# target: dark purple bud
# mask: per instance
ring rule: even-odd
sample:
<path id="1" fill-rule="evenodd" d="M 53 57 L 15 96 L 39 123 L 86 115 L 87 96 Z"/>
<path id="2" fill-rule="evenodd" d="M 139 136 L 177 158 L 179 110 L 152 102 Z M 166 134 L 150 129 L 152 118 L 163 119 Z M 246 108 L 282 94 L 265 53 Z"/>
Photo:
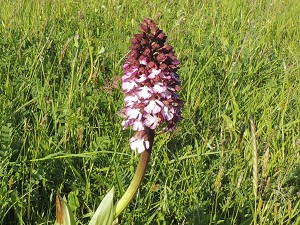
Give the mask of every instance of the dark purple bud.
<path id="1" fill-rule="evenodd" d="M 154 42 L 152 45 L 152 49 L 155 51 L 159 49 L 161 46 L 157 43 Z"/>
<path id="2" fill-rule="evenodd" d="M 159 41 L 164 41 L 167 37 L 162 31 L 159 35 L 158 33 L 157 39 L 161 40 Z"/>
<path id="3" fill-rule="evenodd" d="M 149 23 L 148 21 L 150 29 L 153 30 L 157 30 L 158 29 L 156 25 L 153 20 L 149 20 Z"/>
<path id="4" fill-rule="evenodd" d="M 131 38 L 130 40 L 132 44 L 138 44 L 140 41 L 135 38 Z"/>
<path id="5" fill-rule="evenodd" d="M 131 50 L 129 53 L 128 57 L 132 57 L 136 59 L 138 59 L 139 55 L 140 55 L 138 51 L 139 50 Z"/>
<path id="6" fill-rule="evenodd" d="M 137 61 L 138 60 L 132 57 L 128 57 L 127 60 L 128 63 L 132 65 L 139 65 L 139 62 Z"/>
<path id="7" fill-rule="evenodd" d="M 143 36 L 142 34 L 135 34 L 134 36 L 137 41 L 142 41 L 140 40 L 144 37 Z"/>
<path id="8" fill-rule="evenodd" d="M 139 44 L 135 44 L 131 46 L 131 48 L 132 50 L 137 49 L 137 50 L 141 48 L 141 45 Z"/>
<path id="9" fill-rule="evenodd" d="M 162 53 L 166 54 L 172 51 L 172 47 L 169 45 L 164 45 L 161 50 Z"/>
<path id="10" fill-rule="evenodd" d="M 153 69 L 157 69 L 157 66 L 155 62 L 154 61 L 150 61 L 148 65 L 149 68 Z"/>
<path id="11" fill-rule="evenodd" d="M 150 56 L 151 50 L 150 48 L 146 47 L 143 52 L 143 55 L 146 56 Z"/>
<path id="12" fill-rule="evenodd" d="M 163 62 L 167 59 L 167 55 L 163 54 L 159 54 L 157 57 L 157 59 L 159 62 Z"/>
<path id="13" fill-rule="evenodd" d="M 150 44 L 149 43 L 147 40 L 142 40 L 141 43 L 141 45 L 145 46 Z"/>
<path id="14" fill-rule="evenodd" d="M 141 24 L 140 27 L 140 31 L 143 32 L 149 33 L 150 30 L 147 24 L 147 22 L 146 24 L 145 22 Z"/>

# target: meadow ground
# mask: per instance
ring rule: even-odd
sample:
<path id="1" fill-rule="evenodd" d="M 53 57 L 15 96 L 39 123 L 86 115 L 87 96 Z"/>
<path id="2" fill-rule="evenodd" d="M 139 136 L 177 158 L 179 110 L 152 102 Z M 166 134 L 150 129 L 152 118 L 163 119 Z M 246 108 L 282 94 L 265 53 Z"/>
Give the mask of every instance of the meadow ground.
<path id="1" fill-rule="evenodd" d="M 55 0 L 19 1 L 2 0 L 0 10 L 0 224 L 53 224 L 55 217 L 55 194 L 58 189 L 66 198 L 77 219 L 78 224 L 86 224 L 106 193 L 114 186 L 116 190 L 115 202 L 119 199 L 132 178 L 138 158 L 129 148 L 129 140 L 133 131 L 122 131 L 121 119 L 116 113 L 123 107 L 123 96 L 120 86 L 122 66 L 130 45 L 130 38 L 139 31 L 139 24 L 147 17 L 151 17 L 168 36 L 167 42 L 173 46 L 181 63 L 180 74 L 183 86 L 180 94 L 185 101 L 182 120 L 174 133 L 156 136 L 150 165 L 137 197 L 124 212 L 121 224 L 267 224 L 300 224 L 300 74 L 300 1 L 262 0 L 236 1 L 229 0 L 177 1 L 128 1 L 98 1 L 94 0 L 80 1 Z"/>

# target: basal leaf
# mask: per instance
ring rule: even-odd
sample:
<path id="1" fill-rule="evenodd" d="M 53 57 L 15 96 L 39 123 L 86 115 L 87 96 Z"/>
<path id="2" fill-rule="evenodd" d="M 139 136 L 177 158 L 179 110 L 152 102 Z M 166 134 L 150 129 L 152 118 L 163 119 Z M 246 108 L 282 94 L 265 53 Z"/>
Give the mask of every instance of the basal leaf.
<path id="1" fill-rule="evenodd" d="M 98 208 L 92 218 L 89 224 L 90 225 L 112 225 L 112 224 L 114 217 L 114 207 L 113 202 L 114 188 L 112 188 L 110 192 L 106 195 L 100 204 Z"/>

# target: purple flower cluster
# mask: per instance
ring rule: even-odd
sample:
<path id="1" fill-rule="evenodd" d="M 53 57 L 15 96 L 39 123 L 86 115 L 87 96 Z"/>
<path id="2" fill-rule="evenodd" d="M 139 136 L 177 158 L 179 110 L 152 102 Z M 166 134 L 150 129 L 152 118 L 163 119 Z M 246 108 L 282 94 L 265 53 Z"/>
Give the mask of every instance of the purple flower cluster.
<path id="1" fill-rule="evenodd" d="M 124 71 L 122 89 L 125 95 L 125 106 L 121 111 L 124 118 L 122 125 L 125 130 L 130 124 L 135 131 L 141 131 L 147 129 L 154 129 L 161 125 L 165 125 L 165 129 L 171 131 L 175 130 L 176 124 L 181 119 L 181 108 L 183 104 L 177 93 L 180 89 L 181 82 L 177 73 L 179 62 L 174 53 L 173 48 L 165 43 L 167 37 L 156 25 L 151 19 L 145 19 L 140 26 L 141 34 L 135 34 L 131 40 L 132 46 L 125 63 L 123 67 Z M 136 135 L 130 140 L 132 149 L 136 149 L 141 152 L 148 148 L 149 143 Z"/>

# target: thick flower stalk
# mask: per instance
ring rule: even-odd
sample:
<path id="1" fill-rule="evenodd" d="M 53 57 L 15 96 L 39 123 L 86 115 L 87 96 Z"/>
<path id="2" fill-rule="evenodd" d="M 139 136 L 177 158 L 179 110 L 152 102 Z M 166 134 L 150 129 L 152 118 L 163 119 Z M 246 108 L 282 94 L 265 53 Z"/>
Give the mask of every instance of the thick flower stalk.
<path id="1" fill-rule="evenodd" d="M 142 153 L 136 173 L 129 187 L 119 202 L 116 209 L 117 216 L 128 204 L 135 194 L 143 178 L 151 152 L 155 128 L 161 128 L 167 131 L 174 131 L 176 127 L 176 123 L 181 120 L 181 108 L 183 104 L 178 95 L 181 83 L 177 72 L 180 63 L 176 57 L 172 47 L 165 43 L 167 36 L 156 25 L 152 20 L 147 18 L 143 22 L 140 26 L 141 34 L 135 34 L 131 41 L 132 45 L 123 67 L 124 71 L 122 79 L 122 89 L 125 95 L 125 105 L 120 114 L 124 117 L 122 124 L 124 130 L 130 126 L 136 132 L 135 136 L 130 139 L 130 145 L 132 150 Z"/>

